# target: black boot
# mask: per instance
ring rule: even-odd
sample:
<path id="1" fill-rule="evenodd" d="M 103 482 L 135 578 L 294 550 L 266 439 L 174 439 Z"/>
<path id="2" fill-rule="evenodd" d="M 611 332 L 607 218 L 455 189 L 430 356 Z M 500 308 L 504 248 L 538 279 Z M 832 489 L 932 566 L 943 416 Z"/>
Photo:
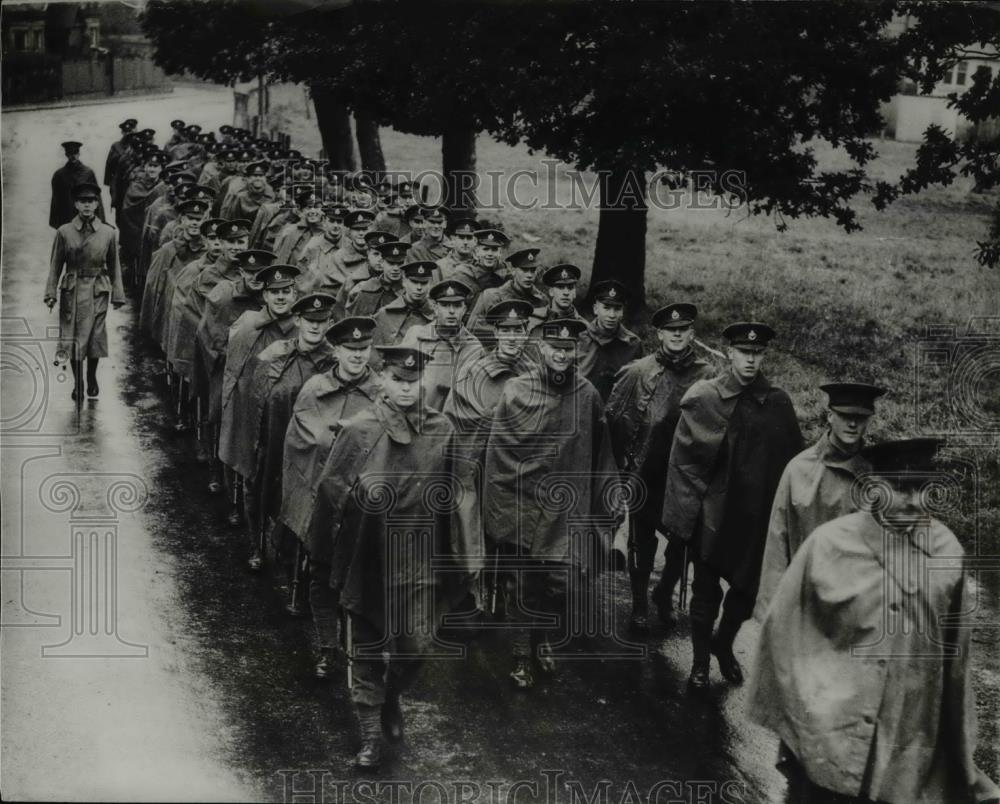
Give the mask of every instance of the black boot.
<path id="1" fill-rule="evenodd" d="M 634 635 L 644 636 L 650 632 L 648 620 L 648 603 L 647 598 L 650 573 L 642 570 L 631 570 L 630 575 L 630 580 L 632 596 L 632 611 L 629 623 L 629 632 Z"/>
<path id="2" fill-rule="evenodd" d="M 729 607 L 724 607 L 718 630 L 711 643 L 711 653 L 716 656 L 723 677 L 732 684 L 741 685 L 744 680 L 743 670 L 733 653 L 733 644 L 742 622 L 731 616 Z"/>
<path id="3" fill-rule="evenodd" d="M 381 765 L 383 744 L 380 707 L 357 705 L 356 709 L 362 737 L 362 746 L 355 759 L 355 765 L 361 770 L 375 770 Z"/>
<path id="4" fill-rule="evenodd" d="M 87 396 L 91 398 L 96 398 L 99 394 L 99 387 L 97 382 L 96 375 L 99 358 L 87 358 Z"/>
<path id="5" fill-rule="evenodd" d="M 71 399 L 75 401 L 77 400 L 80 393 L 82 393 L 82 384 L 80 375 L 81 371 L 80 361 L 70 359 L 69 363 L 73 378 L 73 389 L 71 392 Z"/>
<path id="6" fill-rule="evenodd" d="M 693 653 L 693 662 L 688 684 L 689 690 L 694 693 L 706 691 L 709 687 L 710 680 L 711 634 L 712 622 L 703 623 L 693 617 L 691 625 L 692 630 L 691 634 Z"/>
<path id="7" fill-rule="evenodd" d="M 652 599 L 658 610 L 658 616 L 662 624 L 670 628 L 676 627 L 676 622 L 673 601 L 673 597 L 675 589 L 682 576 L 685 553 L 683 547 L 678 548 L 669 542 L 665 554 L 665 564 L 659 581 L 652 593 Z"/>
<path id="8" fill-rule="evenodd" d="M 320 681 L 325 681 L 329 679 L 332 671 L 332 659 L 331 655 L 332 651 L 329 649 L 321 649 L 314 667 L 314 677 Z"/>
<path id="9" fill-rule="evenodd" d="M 389 689 L 386 694 L 386 699 L 382 706 L 380 715 L 382 732 L 386 740 L 391 743 L 398 743 L 402 741 L 404 736 L 403 723 L 403 718 L 400 705 L 399 693 Z"/>

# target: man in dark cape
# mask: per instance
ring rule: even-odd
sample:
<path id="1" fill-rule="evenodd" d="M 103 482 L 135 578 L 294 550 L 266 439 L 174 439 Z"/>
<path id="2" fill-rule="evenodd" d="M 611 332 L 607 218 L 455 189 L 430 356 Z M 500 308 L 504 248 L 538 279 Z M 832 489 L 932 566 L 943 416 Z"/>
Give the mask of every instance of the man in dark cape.
<path id="1" fill-rule="evenodd" d="M 132 117 L 120 123 L 119 128 L 122 134 L 121 139 L 111 144 L 106 161 L 103 182 L 111 195 L 111 209 L 117 209 L 116 178 L 128 146 L 129 134 L 134 131 L 138 124 L 137 120 Z"/>
<path id="2" fill-rule="evenodd" d="M 290 311 L 295 298 L 294 282 L 298 272 L 294 267 L 277 264 L 272 264 L 258 273 L 257 277 L 262 284 L 263 309 L 245 312 L 230 327 L 226 350 L 226 358 L 221 397 L 222 407 L 218 453 L 220 461 L 234 473 L 236 486 L 242 486 L 242 479 L 255 473 L 256 466 L 256 429 L 247 429 L 257 422 L 256 406 L 250 391 L 257 355 L 273 342 L 295 336 L 297 321 Z M 261 533 L 252 531 L 247 535 L 251 544 L 257 544 Z"/>
<path id="3" fill-rule="evenodd" d="M 167 278 L 201 256 L 205 247 L 201 236 L 200 227 L 209 209 L 209 202 L 191 199 L 179 205 L 182 218 L 181 237 L 165 244 L 157 250 L 149 267 L 140 310 L 139 328 L 158 345 L 164 347 L 164 324 L 170 301 L 167 297 Z"/>
<path id="4" fill-rule="evenodd" d="M 648 587 L 658 546 L 657 529 L 663 504 L 663 492 L 672 441 L 680 415 L 680 403 L 683 396 L 696 381 L 714 376 L 715 370 L 693 352 L 694 326 L 698 311 L 693 304 L 675 303 L 656 310 L 651 320 L 659 342 L 658 350 L 625 366 L 619 371 L 605 410 L 617 462 L 631 486 L 629 520 L 629 571 L 632 590 L 632 613 L 629 628 L 636 634 L 648 633 Z M 683 542 L 675 540 L 667 544 L 663 575 L 653 594 L 662 622 L 672 625 L 673 591 L 685 567 Z"/>
<path id="5" fill-rule="evenodd" d="M 402 266 L 402 283 L 400 296 L 373 314 L 377 324 L 375 342 L 392 345 L 401 343 L 407 332 L 413 326 L 431 323 L 434 319 L 434 313 L 427 299 L 435 267 L 433 262 L 409 262 Z"/>
<path id="6" fill-rule="evenodd" d="M 328 513 L 332 547 L 330 583 L 348 617 L 348 650 L 353 662 L 351 697 L 360 723 L 363 743 L 355 764 L 370 769 L 380 765 L 383 734 L 394 742 L 402 739 L 401 693 L 406 690 L 424 658 L 441 655 L 451 658 L 458 656 L 433 640 L 439 613 L 440 579 L 434 563 L 449 554 L 455 493 L 445 450 L 453 432 L 446 417 L 419 404 L 419 379 L 423 358 L 418 351 L 403 347 L 381 347 L 383 393 L 371 409 L 364 410 L 343 424 L 323 471 L 318 493 Z"/>
<path id="7" fill-rule="evenodd" d="M 145 280 L 145 273 L 139 264 L 139 260 L 145 216 L 148 206 L 155 200 L 154 191 L 159 178 L 159 174 L 166 162 L 166 155 L 161 152 L 153 152 L 144 157 L 139 169 L 131 171 L 132 176 L 123 195 L 116 221 L 119 227 L 123 261 L 134 277 L 133 286 L 141 287 Z"/>
<path id="8" fill-rule="evenodd" d="M 95 172 L 80 161 L 79 155 L 82 144 L 74 141 L 61 143 L 68 161 L 54 173 L 51 180 L 52 193 L 51 198 L 49 224 L 54 229 L 73 220 L 77 213 L 73 191 L 75 187 L 81 184 L 97 184 Z M 101 221 L 105 221 L 105 217 L 102 200 L 98 198 L 97 218 Z"/>
<path id="9" fill-rule="evenodd" d="M 324 219 L 321 234 L 310 239 L 300 253 L 296 263 L 304 271 L 299 285 L 310 292 L 324 292 L 338 296 L 361 278 L 362 266 L 352 267 L 347 275 L 343 271 L 343 264 L 337 260 L 336 255 L 345 244 L 344 222 L 349 210 L 339 203 L 329 203 L 324 206 Z M 366 263 L 370 258 L 366 251 Z M 340 308 L 344 309 L 341 301 Z"/>
<path id="10" fill-rule="evenodd" d="M 396 299 L 402 291 L 402 265 L 406 261 L 409 244 L 398 241 L 391 241 L 374 247 L 381 256 L 381 269 L 374 275 L 353 285 L 346 293 L 342 287 L 340 295 L 343 308 L 349 315 L 366 316 L 373 316 L 382 308 Z"/>
<path id="11" fill-rule="evenodd" d="M 643 352 L 641 339 L 622 323 L 629 294 L 625 286 L 613 279 L 595 283 L 591 290 L 594 317 L 581 335 L 577 363 L 578 370 L 597 388 L 603 399 L 607 401 L 619 369 L 638 358 Z"/>
<path id="12" fill-rule="evenodd" d="M 274 250 L 280 262 L 305 268 L 298 261 L 307 245 L 315 238 L 325 233 L 325 218 L 322 198 L 316 192 L 314 185 L 295 185 L 291 190 L 297 210 L 297 220 L 287 223 L 278 234 L 274 244 Z"/>
<path id="13" fill-rule="evenodd" d="M 295 400 L 303 385 L 313 376 L 328 371 L 334 362 L 334 349 L 324 337 L 336 299 L 326 294 L 310 294 L 297 299 L 291 309 L 296 321 L 296 336 L 274 342 L 257 355 L 249 388 L 249 419 L 242 423 L 245 436 L 256 445 L 254 471 L 245 477 L 245 511 L 250 533 L 261 534 L 267 529 L 269 520 L 277 520 L 282 500 L 282 474 L 285 437 Z M 295 553 L 294 534 L 280 523 L 270 532 L 274 553 L 279 562 L 290 568 Z M 252 545 L 250 566 L 254 571 L 261 567 L 264 555 L 259 542 Z"/>
<path id="14" fill-rule="evenodd" d="M 518 627 L 513 648 L 515 663 L 511 678 L 517 688 L 533 687 L 532 653 L 543 673 L 555 672 L 553 637 L 568 637 L 569 603 L 590 589 L 611 555 L 612 535 L 620 517 L 609 489 L 619 484 L 601 399 L 594 386 L 574 371 L 575 345 L 585 323 L 574 319 L 556 319 L 543 327 L 539 349 L 542 365 L 506 383 L 496 410 L 486 450 L 486 480 L 489 485 L 485 513 L 486 534 L 516 561 L 529 561 L 538 568 L 523 573 L 517 586 L 521 596 L 518 607 L 533 627 Z M 544 614 L 557 619 L 558 626 L 543 626 Z"/>
<path id="15" fill-rule="evenodd" d="M 461 367 L 479 358 L 484 352 L 480 342 L 461 324 L 466 311 L 466 302 L 471 294 L 471 289 L 459 280 L 445 280 L 435 284 L 429 291 L 435 321 L 409 328 L 401 344 L 421 350 L 429 359 L 422 377 L 425 404 L 437 410 L 442 410 L 453 385 L 456 374 Z"/>
<path id="16" fill-rule="evenodd" d="M 204 308 L 205 294 L 194 292 L 201 275 L 221 277 L 228 261 L 224 243 L 220 236 L 220 229 L 227 222 L 221 219 L 208 219 L 201 224 L 200 232 L 205 248 L 200 257 L 190 262 L 178 273 L 165 329 L 164 349 L 168 364 L 182 377 L 191 384 L 194 380 L 194 356 L 196 344 L 196 333 Z"/>
<path id="17" fill-rule="evenodd" d="M 236 192 L 232 183 L 220 190 L 220 194 L 225 191 L 226 195 L 221 204 L 219 216 L 228 219 L 244 219 L 253 220 L 262 204 L 274 200 L 275 194 L 267 180 L 269 168 L 266 160 L 258 160 L 247 165 L 245 171 L 246 183 Z"/>
<path id="18" fill-rule="evenodd" d="M 744 322 L 728 326 L 723 333 L 729 341 L 730 368 L 718 378 L 696 382 L 681 401 L 681 414 L 670 453 L 660 530 L 689 544 L 694 553 L 694 576 L 690 614 L 694 656 L 689 685 L 694 692 L 708 688 L 710 655 L 715 654 L 724 677 L 733 684 L 742 683 L 743 672 L 733 653 L 733 643 L 742 623 L 752 615 L 760 573 L 771 506 L 779 478 L 789 460 L 802 449 L 802 437 L 791 401 L 785 392 L 771 384 L 760 371 L 766 347 L 775 331 L 765 324 Z M 713 639 L 712 629 L 724 596 L 719 583 L 723 578 L 729 585 L 717 634 Z"/>
<path id="19" fill-rule="evenodd" d="M 325 335 L 335 350 L 336 362 L 330 369 L 307 380 L 296 398 L 285 437 L 282 473 L 282 502 L 279 521 L 298 537 L 308 554 L 309 580 L 309 601 L 317 639 L 317 661 L 314 673 L 319 680 L 328 678 L 332 654 L 337 642 L 338 602 L 329 586 L 331 543 L 329 536 L 329 518 L 325 512 L 313 517 L 317 484 L 342 421 L 373 405 L 380 393 L 378 379 L 370 366 L 373 319 L 364 317 L 348 317 L 334 324 Z"/>
<path id="20" fill-rule="evenodd" d="M 540 265 L 539 255 L 541 250 L 537 248 L 526 248 L 513 253 L 509 256 L 507 262 L 510 267 L 510 279 L 498 287 L 491 287 L 483 290 L 469 314 L 467 326 L 481 341 L 486 348 L 490 349 L 493 345 L 493 327 L 487 314 L 497 303 L 511 299 L 519 299 L 529 303 L 533 311 L 533 318 L 529 323 L 529 330 L 536 324 L 545 319 L 549 303 L 549 298 L 535 287 L 535 281 Z M 451 270 L 446 271 L 442 266 L 442 275 L 445 279 L 453 275 Z"/>
<path id="21" fill-rule="evenodd" d="M 508 382 L 535 367 L 526 354 L 527 328 L 532 309 L 530 303 L 520 300 L 506 300 L 495 305 L 484 317 L 493 323 L 496 348 L 459 367 L 443 410 L 453 424 L 455 433 L 452 449 L 456 481 L 464 491 L 456 511 L 463 523 L 462 531 L 467 540 L 460 553 L 465 571 L 470 574 L 481 573 L 485 568 L 487 554 L 496 554 L 496 545 L 486 545 L 483 512 L 488 489 L 485 476 L 485 452 L 496 407 Z M 480 605 L 493 615 L 500 590 L 495 573 L 486 573 L 484 589 L 480 592 Z"/>

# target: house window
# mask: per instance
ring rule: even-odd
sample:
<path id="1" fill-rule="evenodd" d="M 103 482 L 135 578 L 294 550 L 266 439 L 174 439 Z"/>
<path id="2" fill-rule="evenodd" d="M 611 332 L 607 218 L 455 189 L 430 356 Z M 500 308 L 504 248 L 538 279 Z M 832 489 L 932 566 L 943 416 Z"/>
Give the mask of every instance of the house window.
<path id="1" fill-rule="evenodd" d="M 44 52 L 44 32 L 41 30 L 35 30 L 33 38 L 34 39 L 33 46 L 33 50 L 37 52 Z"/>
<path id="2" fill-rule="evenodd" d="M 27 50 L 27 32 L 23 30 L 13 30 L 14 50 L 17 51 L 22 52 Z"/>
<path id="3" fill-rule="evenodd" d="M 966 84 L 968 67 L 968 61 L 959 61 L 956 67 L 954 83 L 959 86 L 963 86 Z"/>

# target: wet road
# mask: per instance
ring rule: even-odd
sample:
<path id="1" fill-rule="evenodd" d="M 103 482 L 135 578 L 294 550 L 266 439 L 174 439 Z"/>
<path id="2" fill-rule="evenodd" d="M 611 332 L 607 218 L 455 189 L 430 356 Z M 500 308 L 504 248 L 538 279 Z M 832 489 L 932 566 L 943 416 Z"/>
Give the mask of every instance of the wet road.
<path id="1" fill-rule="evenodd" d="M 361 798 L 350 764 L 359 739 L 340 675 L 325 687 L 311 680 L 310 623 L 287 619 L 282 610 L 285 591 L 274 578 L 247 576 L 242 570 L 244 539 L 225 523 L 223 502 L 204 493 L 205 469 L 194 461 L 191 441 L 172 433 L 157 361 L 135 339 L 135 304 L 109 314 L 111 358 L 101 362 L 101 397 L 74 415 L 68 379 L 51 365 L 53 315 L 41 303 L 52 232 L 47 228 L 48 178 L 60 162 L 59 141 L 83 140 L 83 160 L 99 174 L 119 120 L 132 116 L 163 133 L 174 116 L 216 127 L 232 115 L 227 92 L 185 90 L 164 98 L 4 115 L 4 441 L 3 785 L 5 797 L 92 799 L 282 800 L 297 791 L 330 801 Z M 725 687 L 713 665 L 714 695 L 694 702 L 683 692 L 691 655 L 684 624 L 675 635 L 653 634 L 646 659 L 565 661 L 560 676 L 526 694 L 510 689 L 508 656 L 503 635 L 485 635 L 471 644 L 466 660 L 429 665 L 404 705 L 408 737 L 378 778 L 445 785 L 429 794 L 480 801 L 506 799 L 520 779 L 519 800 L 571 800 L 571 795 L 604 791 L 600 802 L 658 793 L 667 801 L 782 801 L 784 783 L 773 768 L 776 740 L 744 722 L 742 692 Z M 614 599 L 619 630 L 627 617 L 623 575 Z M 737 642 L 737 654 L 747 662 L 756 629 L 749 627 Z M 607 637 L 587 643 L 594 652 L 608 652 L 614 644 Z"/>

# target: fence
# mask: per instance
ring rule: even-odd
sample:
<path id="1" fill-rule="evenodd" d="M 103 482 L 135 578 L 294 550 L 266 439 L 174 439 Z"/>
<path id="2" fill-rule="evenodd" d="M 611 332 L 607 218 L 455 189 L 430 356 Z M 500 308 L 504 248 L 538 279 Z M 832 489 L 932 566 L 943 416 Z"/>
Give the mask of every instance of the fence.
<path id="1" fill-rule="evenodd" d="M 109 55 L 87 59 L 64 60 L 55 55 L 27 59 L 5 58 L 3 64 L 2 101 L 4 106 L 67 99 L 107 96 L 123 93 L 133 93 L 170 90 L 172 86 L 164 72 L 147 57 L 118 57 Z"/>

